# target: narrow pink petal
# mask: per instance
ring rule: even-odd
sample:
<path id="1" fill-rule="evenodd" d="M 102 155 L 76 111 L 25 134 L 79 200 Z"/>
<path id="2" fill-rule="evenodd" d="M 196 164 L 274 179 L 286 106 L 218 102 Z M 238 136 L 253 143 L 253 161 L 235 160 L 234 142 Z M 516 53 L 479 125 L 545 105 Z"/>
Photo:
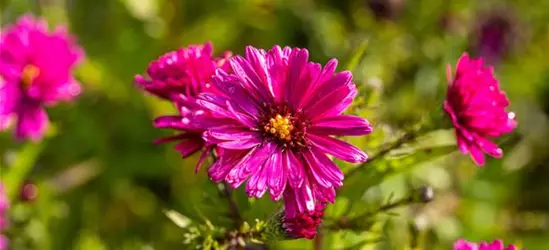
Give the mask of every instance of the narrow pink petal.
<path id="1" fill-rule="evenodd" d="M 328 80 L 321 82 L 317 82 L 314 87 L 310 91 L 308 100 L 304 104 L 305 109 L 317 103 L 318 101 L 334 91 L 335 90 L 343 87 L 349 85 L 352 79 L 352 75 L 349 71 L 344 71 L 332 76 Z"/>
<path id="2" fill-rule="evenodd" d="M 260 116 L 255 116 L 255 119 L 251 117 L 246 114 L 241 113 L 234 109 L 230 102 L 227 103 L 227 108 L 229 112 L 233 114 L 233 118 L 234 118 L 242 124 L 248 127 L 249 128 L 255 128 L 257 127 L 257 123 L 256 119 L 260 118 L 258 117 Z"/>
<path id="3" fill-rule="evenodd" d="M 176 143 L 175 149 L 180 152 L 183 158 L 185 158 L 196 152 L 202 148 L 204 143 L 200 140 L 196 139 L 197 140 L 189 139 L 184 139 L 186 140 L 181 140 L 177 145 Z"/>
<path id="4" fill-rule="evenodd" d="M 308 59 L 308 51 L 305 49 L 294 49 L 289 59 L 288 66 L 287 83 L 286 90 L 285 99 L 290 106 L 295 107 L 297 106 L 303 94 L 308 90 L 309 84 L 304 84 L 301 80 L 303 74 L 306 68 Z"/>
<path id="5" fill-rule="evenodd" d="M 206 159 L 210 154 L 212 152 L 213 148 L 211 145 L 210 147 L 206 147 L 203 151 L 195 167 L 195 173 L 197 173 L 201 168 L 203 164 Z"/>
<path id="6" fill-rule="evenodd" d="M 282 162 L 284 167 L 284 170 L 287 175 L 288 180 L 290 185 L 294 188 L 298 188 L 302 185 L 305 178 L 304 166 L 298 158 L 289 149 L 283 152 Z"/>
<path id="7" fill-rule="evenodd" d="M 246 191 L 250 197 L 254 197 L 259 198 L 266 192 L 268 186 L 271 187 L 271 183 L 275 183 L 274 188 L 275 186 L 275 191 L 282 193 L 282 189 L 281 191 L 276 190 L 278 187 L 278 183 L 283 177 L 283 173 L 277 173 L 275 168 L 279 167 L 282 168 L 279 164 L 277 167 L 277 159 L 281 159 L 281 152 L 277 151 L 268 158 L 265 162 L 261 169 L 256 174 L 252 176 L 248 182 L 246 187 Z"/>
<path id="8" fill-rule="evenodd" d="M 363 151 L 356 147 L 346 142 L 336 139 L 330 137 L 314 135 L 315 134 L 308 134 L 308 137 L 311 143 L 318 148 L 323 151 L 334 156 L 335 157 L 348 162 L 354 163 L 365 162 L 367 159 L 367 155 Z"/>
<path id="9" fill-rule="evenodd" d="M 332 89 L 330 93 L 326 95 L 321 97 L 314 102 L 309 106 L 305 107 L 307 114 L 311 120 L 319 119 L 317 117 L 327 116 L 338 115 L 346 109 L 351 103 L 357 92 L 356 87 L 353 83 L 350 82 L 346 83 L 341 83 L 340 87 L 336 89 Z"/>
<path id="10" fill-rule="evenodd" d="M 283 152 L 277 152 L 271 156 L 271 158 L 267 162 L 264 167 L 269 170 L 268 175 L 269 176 L 268 180 L 268 184 L 270 192 L 271 197 L 274 201 L 280 199 L 284 191 L 287 182 L 286 175 L 282 161 L 283 159 Z"/>
<path id="11" fill-rule="evenodd" d="M 208 170 L 209 177 L 215 182 L 219 182 L 225 179 L 228 174 L 245 155 L 249 154 L 250 150 L 224 150 L 222 156 L 216 160 L 212 166 Z"/>
<path id="12" fill-rule="evenodd" d="M 20 107 L 17 116 L 18 116 L 15 134 L 18 139 L 22 139 L 29 138 L 34 141 L 40 140 L 45 132 L 49 124 L 49 120 L 47 114 L 44 109 L 37 104 L 30 104 Z"/>
<path id="13" fill-rule="evenodd" d="M 308 183 L 304 183 L 301 187 L 295 189 L 295 194 L 298 210 L 301 212 L 313 212 L 315 209 L 315 202 L 312 189 L 310 185 Z"/>
<path id="14" fill-rule="evenodd" d="M 288 218 L 293 218 L 299 211 L 298 207 L 297 206 L 297 200 L 296 198 L 294 189 L 290 186 L 288 186 L 285 190 L 283 194 L 283 196 L 285 215 Z"/>
<path id="15" fill-rule="evenodd" d="M 272 99 L 272 97 L 270 93 L 266 87 L 261 81 L 257 74 L 248 61 L 240 56 L 235 56 L 230 59 L 230 64 L 233 71 L 235 75 L 239 77 L 244 85 L 244 88 L 257 100 L 264 101 L 268 101 Z"/>
<path id="16" fill-rule="evenodd" d="M 315 198 L 318 202 L 328 202 L 333 203 L 335 202 L 336 192 L 334 187 L 325 188 L 315 184 L 314 194 Z"/>
<path id="17" fill-rule="evenodd" d="M 330 59 L 327 63 L 322 70 L 317 76 L 315 80 L 311 85 L 308 92 L 304 95 L 302 99 L 298 108 L 301 108 L 308 104 L 311 99 L 315 99 L 322 95 L 329 93 L 330 92 L 324 91 L 329 89 L 325 83 L 330 83 L 329 80 L 333 77 L 338 63 L 337 59 Z M 349 77 L 349 74 L 341 74 L 336 78 L 343 77 Z"/>
<path id="18" fill-rule="evenodd" d="M 245 156 L 242 159 L 229 173 L 225 178 L 226 182 L 234 188 L 236 188 L 242 184 L 248 177 L 256 173 L 259 169 L 264 163 L 270 155 L 274 153 L 278 146 L 274 142 L 270 142 L 263 145 L 259 145 L 249 151 L 249 153 Z"/>
<path id="19" fill-rule="evenodd" d="M 254 69 L 261 81 L 269 91 L 271 95 L 274 95 L 270 73 L 268 70 L 267 60 L 265 56 L 266 55 L 265 51 L 257 49 L 251 46 L 246 46 L 246 59 L 250 61 L 250 63 Z"/>
<path id="20" fill-rule="evenodd" d="M 484 154 L 481 149 L 477 146 L 473 144 L 472 146 L 470 143 L 469 148 L 469 150 L 472 158 L 476 164 L 476 165 L 481 166 L 483 166 L 485 163 L 485 158 Z"/>
<path id="21" fill-rule="evenodd" d="M 161 116 L 156 118 L 153 122 L 154 127 L 159 128 L 164 128 L 183 129 L 188 128 L 190 124 L 190 120 L 188 118 L 184 118 L 180 116 L 170 115 L 168 116 Z"/>
<path id="22" fill-rule="evenodd" d="M 313 91 L 314 88 L 319 75 L 322 69 L 322 65 L 315 63 L 309 62 L 303 75 L 300 80 L 300 84 L 302 87 L 297 90 L 295 96 L 299 97 L 295 100 L 294 109 L 299 110 L 303 109 L 306 102 Z"/>
<path id="23" fill-rule="evenodd" d="M 258 137 L 257 132 L 253 132 L 248 129 L 243 127 L 239 127 L 228 125 L 224 126 L 211 128 L 208 131 L 209 135 L 210 135 L 215 138 L 221 140 L 237 140 L 248 139 L 256 137 Z"/>
<path id="24" fill-rule="evenodd" d="M 249 149 L 254 147 L 264 142 L 264 139 L 260 137 L 251 137 L 253 138 L 248 138 L 237 140 L 227 141 L 217 144 L 217 146 L 226 149 Z"/>
<path id="25" fill-rule="evenodd" d="M 503 156 L 503 152 L 501 148 L 498 147 L 498 145 L 487 139 L 482 137 L 478 136 L 475 141 L 478 146 L 485 152 L 491 156 L 496 158 L 500 158 Z"/>
<path id="26" fill-rule="evenodd" d="M 332 187 L 339 187 L 343 185 L 342 181 L 344 177 L 343 173 L 335 163 L 327 157 L 325 153 L 314 147 L 312 147 L 309 149 L 304 151 L 303 155 L 309 166 L 309 171 L 318 173 L 315 175 L 321 175 L 330 185 L 322 185 L 327 188 Z"/>
<path id="27" fill-rule="evenodd" d="M 309 132 L 322 135 L 337 135 L 341 136 L 346 135 L 363 135 L 371 133 L 373 129 L 366 119 L 357 116 L 347 115 L 337 115 L 339 116 L 326 117 L 314 122 L 309 130 Z"/>
<path id="28" fill-rule="evenodd" d="M 269 66 L 268 70 L 271 77 L 271 84 L 270 88 L 272 91 L 274 98 L 276 102 L 280 103 L 284 101 L 287 87 L 286 88 L 287 83 L 286 79 L 287 71 L 287 60 L 283 54 L 282 49 L 276 44 L 267 54 L 267 63 Z"/>
<path id="29" fill-rule="evenodd" d="M 232 103 L 235 103 L 237 107 L 241 109 L 246 114 L 248 114 L 253 117 L 259 117 L 260 108 L 256 102 L 240 84 L 237 78 L 228 74 L 221 70 L 218 70 L 218 74 L 212 77 L 211 81 L 214 86 L 221 91 L 230 98 Z"/>
<path id="30" fill-rule="evenodd" d="M 464 155 L 468 153 L 469 151 L 469 147 L 467 142 L 465 138 L 456 130 L 456 136 L 457 144 L 459 149 Z"/>
<path id="31" fill-rule="evenodd" d="M 214 114 L 221 117 L 225 117 L 232 118 L 232 114 L 227 110 L 227 105 L 228 99 L 224 97 L 222 97 L 218 95 L 203 92 L 199 94 L 197 100 L 197 104 L 204 108 L 209 110 Z"/>

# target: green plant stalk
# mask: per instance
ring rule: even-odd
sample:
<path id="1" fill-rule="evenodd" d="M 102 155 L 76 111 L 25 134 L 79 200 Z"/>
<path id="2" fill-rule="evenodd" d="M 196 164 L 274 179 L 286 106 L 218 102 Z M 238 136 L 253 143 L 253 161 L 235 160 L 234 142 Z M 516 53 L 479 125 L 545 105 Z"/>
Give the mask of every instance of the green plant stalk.
<path id="1" fill-rule="evenodd" d="M 5 176 L 3 176 L 2 180 L 4 183 L 7 190 L 8 199 L 13 200 L 18 193 L 21 185 L 35 164 L 37 158 L 45 147 L 45 141 L 39 142 L 41 143 L 28 142 L 23 146 L 21 150 L 18 154 L 12 166 L 10 166 Z"/>

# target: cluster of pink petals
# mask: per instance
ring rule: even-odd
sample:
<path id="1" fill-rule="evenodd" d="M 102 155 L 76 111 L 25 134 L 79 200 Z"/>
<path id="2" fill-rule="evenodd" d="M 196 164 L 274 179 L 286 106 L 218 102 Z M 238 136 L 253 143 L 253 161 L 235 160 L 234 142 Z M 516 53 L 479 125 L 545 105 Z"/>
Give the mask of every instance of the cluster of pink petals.
<path id="1" fill-rule="evenodd" d="M 516 246 L 512 245 L 505 247 L 502 241 L 500 240 L 495 240 L 491 243 L 482 242 L 478 244 L 476 243 L 470 242 L 463 240 L 458 240 L 454 245 L 454 250 L 515 250 L 519 249 Z"/>
<path id="2" fill-rule="evenodd" d="M 155 119 L 154 126 L 158 128 L 167 128 L 177 130 L 181 132 L 173 136 L 159 139 L 156 143 L 162 143 L 172 141 L 179 141 L 175 147 L 181 153 L 184 158 L 202 149 L 206 145 L 201 136 L 205 129 L 205 122 L 211 113 L 196 104 L 196 96 L 200 93 L 205 92 L 212 93 L 216 91 L 210 84 L 210 80 L 212 76 L 217 68 L 227 68 L 226 60 L 231 56 L 231 52 L 225 52 L 224 57 L 220 58 L 214 58 L 212 44 L 208 42 L 203 45 L 193 45 L 166 53 L 156 60 L 151 62 L 147 70 L 148 79 L 140 75 L 135 76 L 135 81 L 146 91 L 159 97 L 173 102 L 180 114 L 161 116 Z"/>
<path id="3" fill-rule="evenodd" d="M 273 200 L 277 200 L 284 195 L 287 218 L 294 218 L 297 213 L 314 212 L 316 203 L 335 202 L 335 188 L 341 187 L 344 175 L 327 154 L 352 163 L 367 161 L 367 155 L 359 148 L 331 136 L 362 135 L 372 132 L 372 127 L 364 118 L 342 114 L 352 102 L 357 92 L 350 72 L 335 73 L 337 63 L 335 59 L 330 60 L 323 69 L 319 63 L 308 62 L 308 51 L 304 49 L 274 46 L 269 52 L 248 46 L 246 50 L 246 57 L 235 56 L 230 59 L 232 74 L 219 69 L 212 80 L 212 84 L 221 93 L 200 93 L 197 103 L 203 107 L 211 111 L 215 120 L 209 121 L 210 125 L 204 136 L 205 141 L 217 145 L 223 152 L 208 171 L 211 179 L 217 182 L 225 181 L 235 189 L 247 180 L 246 191 L 250 197 L 261 197 L 268 189 Z"/>
<path id="4" fill-rule="evenodd" d="M 294 238 L 302 238 L 313 239 L 316 235 L 319 227 L 322 222 L 322 218 L 324 215 L 325 204 L 317 204 L 314 212 L 297 213 L 294 217 L 290 218 L 287 217 L 283 219 L 282 226 L 285 232 L 289 237 Z"/>
<path id="5" fill-rule="evenodd" d="M 48 32 L 47 26 L 44 21 L 34 19 L 31 15 L 25 15 L 19 19 L 15 25 L 6 27 L 0 32 L 0 130 L 6 129 L 16 118 L 16 125 L 15 134 L 17 138 L 37 140 L 41 139 L 48 125 L 48 116 L 43 107 L 55 104 L 59 101 L 68 101 L 79 95 L 81 88 L 77 81 L 71 76 L 71 72 L 83 56 L 83 50 L 76 45 L 74 41 L 67 33 L 65 27 L 59 27 L 53 32 Z"/>
<path id="6" fill-rule="evenodd" d="M 451 68 L 448 69 L 449 88 L 447 92 L 447 98 L 444 103 L 444 109 L 449 116 L 455 128 L 458 146 L 462 153 L 471 155 L 475 163 L 480 166 L 484 165 L 485 161 L 484 153 L 497 158 L 502 157 L 503 151 L 490 138 L 498 137 L 505 133 L 509 133 L 517 126 L 514 113 L 505 110 L 509 102 L 504 92 L 500 90 L 499 83 L 495 77 L 492 67 L 485 67 L 483 59 L 471 59 L 465 52 L 458 61 L 455 75 L 452 79 Z"/>
<path id="7" fill-rule="evenodd" d="M 6 215 L 10 204 L 4 187 L 2 182 L 0 182 L 0 250 L 4 250 L 8 249 L 8 239 L 3 235 L 1 233 L 7 226 L 8 221 L 7 220 Z"/>

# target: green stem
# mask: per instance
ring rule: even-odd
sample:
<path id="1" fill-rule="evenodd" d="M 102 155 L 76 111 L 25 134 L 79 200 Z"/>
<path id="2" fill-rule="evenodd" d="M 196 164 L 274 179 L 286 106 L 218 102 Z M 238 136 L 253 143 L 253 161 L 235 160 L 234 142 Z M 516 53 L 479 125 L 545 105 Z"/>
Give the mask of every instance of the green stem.
<path id="1" fill-rule="evenodd" d="M 349 178 L 362 170 L 367 164 L 371 164 L 373 162 L 382 158 L 387 154 L 393 150 L 398 148 L 404 144 L 413 140 L 418 137 L 417 131 L 409 131 L 411 132 L 406 132 L 404 135 L 394 142 L 382 148 L 378 153 L 371 157 L 365 162 L 356 167 L 345 174 L 345 178 Z"/>
<path id="2" fill-rule="evenodd" d="M 23 146 L 22 150 L 18 153 L 17 157 L 14 162 L 9 168 L 6 175 L 1 178 L 5 184 L 7 191 L 8 196 L 10 200 L 13 200 L 18 193 L 20 189 L 20 187 L 35 164 L 37 158 L 43 150 L 45 142 L 43 141 L 40 143 L 28 142 Z"/>

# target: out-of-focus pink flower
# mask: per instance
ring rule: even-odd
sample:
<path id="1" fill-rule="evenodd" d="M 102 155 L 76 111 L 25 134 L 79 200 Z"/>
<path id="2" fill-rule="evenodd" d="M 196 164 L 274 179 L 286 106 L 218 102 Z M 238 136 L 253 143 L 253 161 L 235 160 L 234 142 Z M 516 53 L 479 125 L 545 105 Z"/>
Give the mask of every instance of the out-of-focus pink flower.
<path id="1" fill-rule="evenodd" d="M 287 218 L 292 218 L 299 212 L 314 212 L 316 203 L 335 202 L 335 188 L 342 186 L 343 173 L 326 154 L 354 163 L 367 161 L 367 155 L 359 148 L 331 136 L 362 135 L 372 132 L 372 127 L 364 118 L 341 114 L 352 102 L 357 92 L 350 72 L 334 73 L 337 63 L 335 59 L 330 60 L 324 68 L 318 63 L 308 62 L 308 51 L 304 49 L 274 46 L 269 52 L 248 46 L 246 50 L 246 57 L 236 56 L 230 59 L 232 74 L 219 70 L 213 78 L 212 85 L 222 93 L 200 93 L 197 103 L 211 111 L 215 119 L 209 121 L 209 127 L 204 135 L 204 139 L 222 149 L 223 153 L 209 170 L 210 178 L 217 182 L 224 180 L 235 189 L 247 180 L 246 191 L 250 197 L 260 197 L 269 189 L 272 198 L 277 201 L 283 194 L 287 206 L 285 210 Z"/>
<path id="2" fill-rule="evenodd" d="M 287 236 L 294 238 L 302 238 L 313 239 L 316 235 L 319 227 L 322 222 L 322 218 L 324 214 L 325 204 L 317 204 L 314 212 L 305 212 L 296 214 L 292 217 L 285 217 L 283 220 L 282 226 Z"/>
<path id="3" fill-rule="evenodd" d="M 179 141 L 175 147 L 185 158 L 207 146 L 201 136 L 207 126 L 207 121 L 212 113 L 196 104 L 196 96 L 201 92 L 213 93 L 217 92 L 210 84 L 211 78 L 217 68 L 227 68 L 227 59 L 231 56 L 231 52 L 225 52 L 223 58 L 213 58 L 212 44 L 208 42 L 203 45 L 193 45 L 166 53 L 156 60 L 151 62 L 147 70 L 149 79 L 139 75 L 135 76 L 135 81 L 146 91 L 159 97 L 173 102 L 180 114 L 161 116 L 154 120 L 154 126 L 158 128 L 165 128 L 174 129 L 180 131 L 176 135 L 156 140 L 157 144 L 174 141 Z M 199 165 L 210 150 L 205 150 Z"/>
<path id="4" fill-rule="evenodd" d="M 8 225 L 8 221 L 6 217 L 7 211 L 9 207 L 10 204 L 4 187 L 2 182 L 0 180 L 0 250 L 4 250 L 8 249 L 8 239 L 3 235 L 1 233 L 7 226 Z"/>
<path id="5" fill-rule="evenodd" d="M 505 133 L 510 133 L 517 125 L 514 113 L 505 111 L 509 102 L 504 92 L 500 89 L 498 80 L 494 76 L 493 68 L 484 66 L 483 59 L 470 59 L 468 54 L 464 53 L 458 61 L 455 77 L 452 78 L 451 68 L 448 65 L 448 70 L 449 88 L 447 92 L 447 98 L 444 103 L 444 109 L 449 116 L 455 128 L 458 146 L 462 153 L 471 155 L 475 163 L 480 166 L 484 166 L 485 160 L 484 153 L 497 158 L 502 157 L 503 152 L 490 138 L 498 137 Z"/>
<path id="6" fill-rule="evenodd" d="M 0 34 L 0 130 L 6 129 L 11 122 L 16 118 L 16 125 L 15 134 L 18 139 L 24 139 L 41 140 L 48 124 L 48 116 L 43 106 L 55 105 L 58 101 L 68 101 L 80 94 L 81 88 L 79 84 L 70 73 L 83 56 L 83 50 L 77 46 L 72 37 L 69 36 L 64 27 L 59 27 L 53 32 L 48 32 L 45 21 L 35 19 L 30 15 L 25 15 L 19 19 L 15 25 L 5 27 Z"/>
<path id="7" fill-rule="evenodd" d="M 454 245 L 454 250 L 515 250 L 519 249 L 514 245 L 510 245 L 506 248 L 501 240 L 495 240 L 491 243 L 482 242 L 478 244 L 476 243 L 466 241 L 462 239 L 457 241 L 456 241 Z"/>

